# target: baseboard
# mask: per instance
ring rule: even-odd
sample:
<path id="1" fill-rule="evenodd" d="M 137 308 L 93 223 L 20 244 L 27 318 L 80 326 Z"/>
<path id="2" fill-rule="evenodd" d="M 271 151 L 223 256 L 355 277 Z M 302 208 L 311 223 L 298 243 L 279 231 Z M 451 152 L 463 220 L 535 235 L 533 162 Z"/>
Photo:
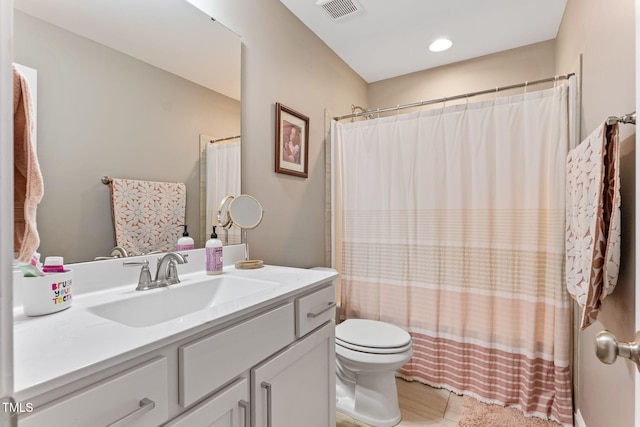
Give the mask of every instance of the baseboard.
<path id="1" fill-rule="evenodd" d="M 574 423 L 575 427 L 586 427 L 586 425 L 582 417 L 580 410 L 578 409 L 574 416 Z"/>

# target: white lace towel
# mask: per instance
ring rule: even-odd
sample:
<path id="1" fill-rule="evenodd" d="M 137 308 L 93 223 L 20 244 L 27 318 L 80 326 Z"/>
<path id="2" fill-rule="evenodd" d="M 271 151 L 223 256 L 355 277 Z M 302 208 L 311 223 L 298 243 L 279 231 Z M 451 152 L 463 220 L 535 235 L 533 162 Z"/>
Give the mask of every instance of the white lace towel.
<path id="1" fill-rule="evenodd" d="M 618 124 L 609 126 L 604 122 L 577 147 L 569 152 L 567 157 L 566 240 L 566 269 L 567 289 L 572 296 L 583 308 L 580 328 L 584 329 L 596 320 L 603 301 L 614 289 L 618 279 L 620 259 L 620 196 Z"/>

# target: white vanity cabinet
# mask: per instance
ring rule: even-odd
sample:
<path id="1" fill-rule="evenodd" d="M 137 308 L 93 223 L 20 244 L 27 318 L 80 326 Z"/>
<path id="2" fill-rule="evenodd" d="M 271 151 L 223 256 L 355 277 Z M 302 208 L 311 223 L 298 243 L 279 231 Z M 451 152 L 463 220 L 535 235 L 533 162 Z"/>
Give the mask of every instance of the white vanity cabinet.
<path id="1" fill-rule="evenodd" d="M 135 352 L 111 362 L 107 361 L 92 373 L 58 386 L 44 393 L 22 397 L 21 402 L 38 402 L 33 412 L 20 414 L 19 427 L 157 427 L 290 427 L 335 427 L 335 361 L 334 348 L 335 288 L 331 282 L 320 282 L 269 300 L 222 322 L 187 330 L 181 335 L 166 339 L 154 347 Z"/>

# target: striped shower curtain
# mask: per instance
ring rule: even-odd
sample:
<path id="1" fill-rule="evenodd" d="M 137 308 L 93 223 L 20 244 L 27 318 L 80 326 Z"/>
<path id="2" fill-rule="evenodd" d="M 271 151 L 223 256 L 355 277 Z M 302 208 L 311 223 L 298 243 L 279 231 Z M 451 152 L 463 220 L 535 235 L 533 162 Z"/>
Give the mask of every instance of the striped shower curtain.
<path id="1" fill-rule="evenodd" d="M 472 396 L 483 401 L 520 408 L 527 415 L 552 419 L 572 426 L 572 405 L 570 371 L 570 300 L 564 285 L 564 238 L 565 162 L 569 144 L 569 87 L 562 85 L 547 90 L 366 121 L 333 125 L 335 163 L 334 170 L 336 265 L 341 274 L 341 317 L 346 318 L 367 318 L 385 321 L 405 328 L 412 335 L 414 356 L 400 372 L 402 377 Z"/>

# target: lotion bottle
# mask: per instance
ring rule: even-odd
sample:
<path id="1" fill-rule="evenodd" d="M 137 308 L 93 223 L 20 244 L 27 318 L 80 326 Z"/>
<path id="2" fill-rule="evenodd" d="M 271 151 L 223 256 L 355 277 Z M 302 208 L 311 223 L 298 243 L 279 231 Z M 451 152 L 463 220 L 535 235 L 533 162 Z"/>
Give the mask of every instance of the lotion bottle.
<path id="1" fill-rule="evenodd" d="M 221 274 L 223 269 L 223 246 L 221 241 L 217 239 L 217 235 L 215 231 L 216 226 L 213 226 L 213 231 L 210 237 L 212 237 L 205 243 L 206 261 L 206 273 L 209 275 L 214 275 Z"/>
<path id="2" fill-rule="evenodd" d="M 184 227 L 184 231 L 182 237 L 178 238 L 176 249 L 177 251 L 190 250 L 195 248 L 195 246 L 193 238 L 189 237 L 189 234 L 187 230 L 187 225 L 183 223 L 182 227 Z"/>

